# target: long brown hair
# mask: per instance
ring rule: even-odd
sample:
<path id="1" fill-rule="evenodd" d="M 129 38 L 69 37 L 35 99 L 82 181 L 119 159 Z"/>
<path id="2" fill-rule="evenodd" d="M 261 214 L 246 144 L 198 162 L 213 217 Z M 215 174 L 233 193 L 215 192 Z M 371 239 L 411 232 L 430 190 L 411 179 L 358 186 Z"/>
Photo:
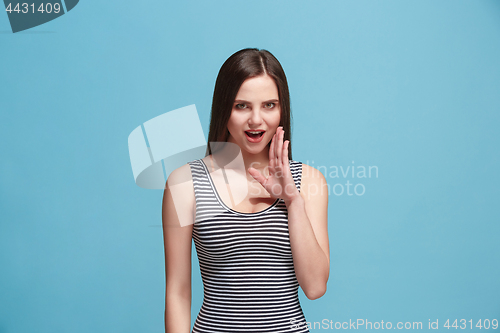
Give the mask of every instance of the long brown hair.
<path id="1" fill-rule="evenodd" d="M 280 124 L 284 130 L 284 141 L 289 139 L 288 157 L 290 161 L 292 159 L 291 130 L 291 113 L 289 91 L 286 77 L 284 71 L 279 62 L 269 51 L 255 48 L 247 48 L 239 51 L 230 56 L 224 63 L 219 71 L 215 85 L 211 112 L 211 116 L 206 155 L 211 155 L 210 142 L 226 142 L 229 136 L 227 126 L 232 110 L 234 101 L 242 83 L 249 78 L 255 77 L 266 74 L 273 78 L 278 89 L 279 99 L 281 111 Z"/>

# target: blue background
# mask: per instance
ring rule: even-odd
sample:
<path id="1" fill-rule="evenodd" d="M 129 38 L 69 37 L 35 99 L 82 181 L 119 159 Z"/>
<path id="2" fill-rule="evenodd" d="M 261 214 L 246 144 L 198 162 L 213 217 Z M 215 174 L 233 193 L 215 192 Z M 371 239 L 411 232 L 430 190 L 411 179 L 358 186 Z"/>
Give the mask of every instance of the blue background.
<path id="1" fill-rule="evenodd" d="M 225 1 L 148 1 L 143 3 L 116 1 L 81 1 L 71 12 L 41 26 L 12 35 L 6 13 L 0 15 L 0 211 L 0 332 L 163 332 L 164 296 L 164 264 L 161 212 L 162 191 L 141 189 L 134 184 L 127 146 L 128 133 L 144 122 L 167 111 L 195 103 L 206 135 L 214 83 L 220 66 L 229 55 L 244 47 L 268 48 L 281 62 L 289 79 L 293 116 L 293 159 L 318 167 L 378 166 L 378 178 L 327 177 L 328 184 L 362 183 L 367 189 L 363 196 L 329 195 L 329 222 L 331 270 L 327 294 L 314 302 L 300 296 L 307 321 L 332 320 L 342 322 L 360 318 L 375 322 L 421 321 L 426 331 L 428 320 L 439 320 L 440 331 L 446 319 L 500 319 L 500 229 L 498 207 L 499 196 L 500 50 L 500 2 L 496 1 Z M 201 306 L 202 288 L 194 252 L 192 320 Z"/>

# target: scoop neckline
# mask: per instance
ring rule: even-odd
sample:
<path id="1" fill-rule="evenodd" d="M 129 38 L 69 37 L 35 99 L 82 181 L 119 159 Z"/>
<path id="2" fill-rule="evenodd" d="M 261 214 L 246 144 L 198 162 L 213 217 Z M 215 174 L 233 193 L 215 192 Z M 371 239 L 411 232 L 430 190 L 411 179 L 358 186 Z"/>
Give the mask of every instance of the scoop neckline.
<path id="1" fill-rule="evenodd" d="M 279 198 L 276 199 L 275 202 L 263 210 L 256 212 L 247 213 L 245 212 L 240 212 L 233 209 L 229 207 L 222 201 L 216 188 L 207 166 L 203 160 L 204 159 L 200 159 L 201 162 L 208 176 L 208 179 L 212 187 L 216 197 L 220 204 L 227 210 L 236 214 L 241 215 L 250 215 L 252 216 L 259 215 L 271 209 L 277 205 L 281 199 Z"/>

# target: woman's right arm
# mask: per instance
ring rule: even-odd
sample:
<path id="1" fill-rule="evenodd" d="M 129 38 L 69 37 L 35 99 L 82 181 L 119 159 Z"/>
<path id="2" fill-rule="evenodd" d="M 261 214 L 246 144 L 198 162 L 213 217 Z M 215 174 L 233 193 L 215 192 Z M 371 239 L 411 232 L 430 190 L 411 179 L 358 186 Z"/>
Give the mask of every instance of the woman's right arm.
<path id="1" fill-rule="evenodd" d="M 171 173 L 167 181 L 164 192 L 162 210 L 162 220 L 164 240 L 166 280 L 165 313 L 165 333 L 189 333 L 191 325 L 191 257 L 192 234 L 194 219 L 195 202 L 193 185 L 190 175 L 189 165 L 185 165 Z"/>

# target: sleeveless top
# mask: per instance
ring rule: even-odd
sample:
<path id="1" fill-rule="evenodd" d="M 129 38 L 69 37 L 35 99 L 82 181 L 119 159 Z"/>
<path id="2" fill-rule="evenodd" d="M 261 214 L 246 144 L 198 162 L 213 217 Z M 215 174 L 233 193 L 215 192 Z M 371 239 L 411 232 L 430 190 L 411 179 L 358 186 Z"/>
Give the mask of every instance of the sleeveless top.
<path id="1" fill-rule="evenodd" d="M 189 163 L 193 180 L 196 204 L 196 214 L 193 229 L 193 237 L 199 262 L 204 289 L 204 296 L 202 305 L 193 327 L 192 333 L 222 333 L 245 332 L 250 333 L 309 332 L 298 298 L 298 285 L 294 268 L 288 230 L 288 212 L 283 199 L 276 199 L 272 205 L 260 212 L 250 213 L 237 212 L 224 204 L 215 187 L 206 164 L 201 160 L 196 160 Z M 300 191 L 302 168 L 302 162 L 289 160 L 290 168 L 296 187 Z"/>

